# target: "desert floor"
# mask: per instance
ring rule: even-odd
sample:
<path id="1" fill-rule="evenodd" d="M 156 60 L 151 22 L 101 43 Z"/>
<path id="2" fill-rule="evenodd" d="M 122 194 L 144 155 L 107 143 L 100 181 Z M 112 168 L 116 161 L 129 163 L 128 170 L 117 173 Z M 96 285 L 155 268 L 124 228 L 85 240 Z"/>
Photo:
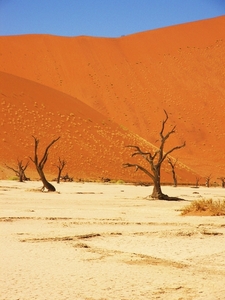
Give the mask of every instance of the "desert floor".
<path id="1" fill-rule="evenodd" d="M 146 200 L 153 187 L 88 183 L 67 183 L 55 184 L 58 192 L 52 193 L 42 193 L 36 190 L 41 187 L 41 182 L 30 182 L 22 183 L 11 181 L 0 181 L 0 201 L 1 205 L 0 216 L 0 239 L 1 266 L 0 300 L 11 300 L 51 299 L 102 300 L 114 299 L 119 300 L 159 299 L 176 300 L 180 299 L 211 300 L 225 299 L 225 217 L 180 216 L 180 210 L 195 199 L 206 198 L 225 199 L 225 189 L 218 188 L 163 187 L 163 193 L 184 198 L 187 201 L 166 201 Z"/>

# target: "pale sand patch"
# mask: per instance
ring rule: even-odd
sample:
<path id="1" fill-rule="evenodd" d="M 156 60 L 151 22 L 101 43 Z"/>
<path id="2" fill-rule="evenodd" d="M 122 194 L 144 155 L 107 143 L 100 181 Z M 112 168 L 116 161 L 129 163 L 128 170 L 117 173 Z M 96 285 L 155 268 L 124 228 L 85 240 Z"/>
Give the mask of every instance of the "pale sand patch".
<path id="1" fill-rule="evenodd" d="M 131 300 L 148 299 L 178 300 L 184 299 L 207 300 L 224 299 L 225 291 L 225 217 L 180 217 L 180 209 L 189 203 L 184 201 L 153 201 L 144 199 L 152 192 L 152 187 L 87 183 L 67 183 L 55 184 L 59 193 L 43 193 L 35 191 L 42 183 L 32 182 L 21 183 L 9 181 L 0 181 L 1 271 L 0 300 L 60 299 L 96 300 L 111 299 Z M 163 187 L 164 193 L 191 201 L 201 197 L 219 199 L 225 199 L 225 189 L 219 188 Z"/>

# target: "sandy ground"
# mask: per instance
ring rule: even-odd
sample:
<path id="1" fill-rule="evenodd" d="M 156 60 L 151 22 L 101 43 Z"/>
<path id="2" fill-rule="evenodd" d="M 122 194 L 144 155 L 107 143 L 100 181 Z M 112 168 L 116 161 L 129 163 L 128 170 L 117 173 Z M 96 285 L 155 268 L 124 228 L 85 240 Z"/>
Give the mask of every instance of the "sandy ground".
<path id="1" fill-rule="evenodd" d="M 176 300 L 180 299 L 212 300 L 225 299 L 225 217 L 188 217 L 180 216 L 180 209 L 193 200 L 201 197 L 206 198 L 225 199 L 225 190 L 221 188 L 204 188 L 194 189 L 190 187 L 163 187 L 163 192 L 186 199 L 188 201 L 152 201 L 144 198 L 151 193 L 152 187 L 87 183 L 62 183 L 57 186 L 57 193 L 42 193 L 35 190 L 41 186 L 40 182 L 21 183 L 9 181 L 0 181 L 0 204 L 1 271 L 0 300 L 11 300 L 51 299 L 104 300 L 114 299 L 121 300 L 157 299 Z"/>

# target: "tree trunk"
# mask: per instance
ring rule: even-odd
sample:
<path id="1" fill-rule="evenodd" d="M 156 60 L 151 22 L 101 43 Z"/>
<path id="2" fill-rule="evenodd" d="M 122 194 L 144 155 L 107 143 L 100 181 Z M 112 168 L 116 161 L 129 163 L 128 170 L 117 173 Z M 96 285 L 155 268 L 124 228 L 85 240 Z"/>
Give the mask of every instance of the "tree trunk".
<path id="1" fill-rule="evenodd" d="M 62 169 L 59 168 L 59 170 L 57 180 L 58 185 L 60 182 L 61 175 Z"/>
<path id="2" fill-rule="evenodd" d="M 19 172 L 19 182 L 23 182 L 24 180 L 24 176 L 23 172 Z"/>
<path id="3" fill-rule="evenodd" d="M 43 189 L 46 188 L 47 190 L 52 192 L 56 191 L 55 187 L 50 183 L 49 183 L 45 177 L 45 176 L 42 170 L 38 167 L 37 168 L 38 174 L 39 174 L 44 186 L 43 185 Z"/>
<path id="4" fill-rule="evenodd" d="M 154 182 L 153 192 L 152 192 L 151 196 L 153 199 L 166 200 L 169 198 L 168 195 L 162 193 L 161 187 L 159 183 L 158 185 L 158 182 Z"/>
<path id="5" fill-rule="evenodd" d="M 153 182 L 154 184 L 153 191 L 151 195 L 152 198 L 155 199 L 163 200 L 164 199 L 168 199 L 168 195 L 163 194 L 162 189 L 161 191 L 160 175 L 160 169 L 156 168 L 154 171 L 155 179 Z"/>
<path id="6" fill-rule="evenodd" d="M 22 168 L 19 168 L 19 173 L 18 171 L 19 175 L 19 182 L 23 182 L 26 180 L 25 177 L 26 179 L 25 172 Z"/>
<path id="7" fill-rule="evenodd" d="M 174 187 L 177 187 L 177 180 L 175 172 L 173 170 L 173 175 Z"/>

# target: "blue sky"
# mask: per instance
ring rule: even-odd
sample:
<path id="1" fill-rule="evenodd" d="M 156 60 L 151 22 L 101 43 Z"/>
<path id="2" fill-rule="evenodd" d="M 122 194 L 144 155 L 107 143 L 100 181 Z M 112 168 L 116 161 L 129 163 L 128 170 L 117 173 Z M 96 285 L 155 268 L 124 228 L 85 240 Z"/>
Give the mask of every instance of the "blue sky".
<path id="1" fill-rule="evenodd" d="M 116 37 L 167 26 L 200 20 L 225 15 L 225 0 L 0 0 L 0 35 L 14 35 L 36 33 L 50 34 L 64 36 L 77 36 L 81 35 L 111 37 Z"/>

